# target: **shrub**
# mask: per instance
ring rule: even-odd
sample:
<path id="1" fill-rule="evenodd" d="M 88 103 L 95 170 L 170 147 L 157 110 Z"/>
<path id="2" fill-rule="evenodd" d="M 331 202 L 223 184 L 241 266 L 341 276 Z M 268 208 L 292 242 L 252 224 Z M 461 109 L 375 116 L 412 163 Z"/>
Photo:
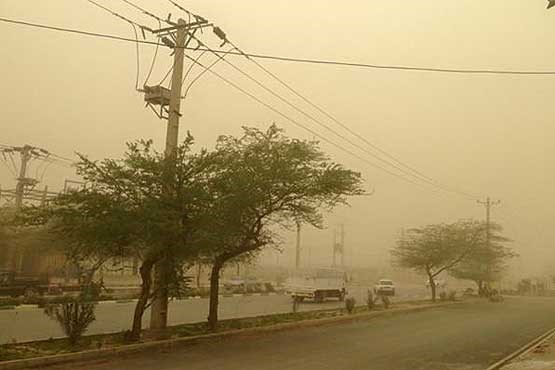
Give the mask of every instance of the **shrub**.
<path id="1" fill-rule="evenodd" d="M 95 313 L 94 315 L 95 303 L 85 303 L 76 298 L 74 301 L 55 305 L 47 305 L 44 310 L 45 314 L 52 319 L 57 321 L 64 332 L 67 336 L 71 345 L 74 346 L 86 331 L 88 327 L 95 319 Z"/>
<path id="2" fill-rule="evenodd" d="M 453 290 L 449 292 L 447 299 L 450 301 L 456 301 L 456 295 L 457 295 L 456 291 Z"/>
<path id="3" fill-rule="evenodd" d="M 447 299 L 447 293 L 445 292 L 441 292 L 439 295 L 440 300 L 442 301 L 446 301 Z"/>
<path id="4" fill-rule="evenodd" d="M 388 296 L 381 296 L 382 301 L 385 309 L 388 309 L 390 305 L 390 300 Z"/>
<path id="5" fill-rule="evenodd" d="M 76 345 L 78 341 L 85 332 L 89 326 L 95 319 L 95 306 L 103 287 L 102 281 L 98 282 L 91 281 L 81 286 L 80 294 L 76 297 L 56 297 L 62 301 L 58 304 L 53 304 L 47 305 L 44 309 L 44 313 L 52 319 L 57 321 L 63 331 L 67 336 L 71 346 Z"/>
<path id="6" fill-rule="evenodd" d="M 373 294 L 371 290 L 368 290 L 367 300 L 367 304 L 368 310 L 370 310 L 374 309 L 375 305 L 375 302 Z"/>
<path id="7" fill-rule="evenodd" d="M 345 305 L 346 309 L 349 314 L 352 314 L 355 308 L 356 301 L 355 300 L 353 297 L 350 297 L 345 300 Z"/>
<path id="8" fill-rule="evenodd" d="M 11 298 L 7 297 L 9 298 L 4 298 L 0 299 L 0 307 L 11 307 L 16 306 L 20 304 L 19 300 L 16 298 Z"/>

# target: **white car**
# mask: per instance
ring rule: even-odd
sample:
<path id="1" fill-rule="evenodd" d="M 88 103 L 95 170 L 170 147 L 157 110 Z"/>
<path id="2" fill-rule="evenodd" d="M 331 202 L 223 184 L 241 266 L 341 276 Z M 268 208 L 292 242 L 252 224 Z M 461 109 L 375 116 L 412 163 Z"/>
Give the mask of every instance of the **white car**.
<path id="1" fill-rule="evenodd" d="M 376 284 L 374 287 L 374 295 L 390 296 L 394 296 L 395 294 L 395 286 L 392 280 L 386 279 L 380 279 Z"/>

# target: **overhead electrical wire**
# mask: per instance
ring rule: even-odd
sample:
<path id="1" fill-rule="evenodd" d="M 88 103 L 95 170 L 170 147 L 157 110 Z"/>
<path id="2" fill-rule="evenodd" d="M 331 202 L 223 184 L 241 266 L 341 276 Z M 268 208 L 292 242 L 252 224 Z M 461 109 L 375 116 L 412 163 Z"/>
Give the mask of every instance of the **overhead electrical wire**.
<path id="1" fill-rule="evenodd" d="M 86 0 L 90 3 L 94 5 L 116 17 L 130 24 L 133 30 L 135 38 L 136 52 L 136 71 L 135 86 L 135 90 L 139 90 L 140 63 L 140 56 L 139 39 L 137 29 L 138 26 L 142 30 L 144 36 L 144 29 L 150 30 L 149 28 L 134 21 L 133 21 L 126 17 L 121 15 L 118 13 L 104 6 L 93 0 Z M 121 1 L 127 1 L 123 0 Z"/>
<path id="2" fill-rule="evenodd" d="M 162 22 L 172 24 L 172 23 L 167 20 L 163 19 L 162 18 L 157 16 L 143 8 L 137 5 L 129 0 L 120 0 L 127 4 L 140 11 L 144 14 L 156 20 L 161 23 Z"/>
<path id="3" fill-rule="evenodd" d="M 230 41 L 228 41 L 237 51 L 242 52 L 246 59 L 255 64 L 255 65 L 282 85 L 288 90 L 335 123 L 352 135 L 360 140 L 374 150 L 385 156 L 394 162 L 395 164 L 381 158 L 379 160 L 395 168 L 404 172 L 410 172 L 414 176 L 419 177 L 429 184 L 440 187 L 447 191 L 461 194 L 473 198 L 480 198 L 457 189 L 450 188 L 449 186 L 444 185 L 411 166 L 398 159 L 397 157 L 392 155 L 353 130 L 316 104 L 299 92 L 286 82 L 259 62 L 249 57 Z M 356 147 L 368 153 L 374 157 L 379 158 L 373 153 L 357 145 Z"/>
<path id="4" fill-rule="evenodd" d="M 142 28 L 148 28 L 124 16 L 123 16 L 107 7 L 93 0 L 85 0 L 92 4 L 101 9 L 126 22 L 139 27 Z"/>
<path id="5" fill-rule="evenodd" d="M 194 63 L 198 64 L 202 68 L 211 73 L 226 83 L 272 111 L 299 127 L 325 142 L 354 157 L 366 163 L 375 168 L 382 170 L 392 176 L 403 180 L 418 186 L 424 186 L 424 184 L 416 182 L 389 170 L 363 157 L 333 141 L 285 114 L 276 108 L 265 102 L 253 94 L 244 89 L 232 81 L 222 75 L 199 62 L 187 55 L 184 56 L 189 59 Z"/>
<path id="6" fill-rule="evenodd" d="M 122 37 L 110 35 L 87 32 L 83 32 L 78 30 L 65 29 L 57 27 L 48 26 L 33 24 L 26 22 L 15 21 L 0 17 L 0 21 L 12 23 L 22 24 L 35 27 L 44 28 L 75 33 L 85 34 L 85 35 L 101 37 L 115 39 L 123 41 L 134 42 L 149 43 L 147 44 L 157 45 L 157 43 L 144 40 L 134 40 Z M 379 168 L 393 176 L 399 177 L 416 185 L 422 185 L 399 175 L 363 158 L 348 150 L 347 151 L 349 154 L 354 155 L 359 159 L 371 164 L 375 167 Z M 193 50 L 210 51 L 219 54 L 225 53 L 246 56 L 251 56 L 253 55 L 242 52 L 235 52 L 231 51 L 225 52 L 215 50 L 208 48 L 187 48 Z M 240 90 L 268 107 L 272 110 L 276 111 L 274 108 L 263 102 L 243 89 Z M 312 130 L 308 129 L 311 133 L 329 143 L 331 141 L 317 134 Z M 200 65 L 205 69 L 209 68 L 195 61 L 187 55 L 185 56 L 190 59 L 195 63 Z M 284 117 L 292 122 L 298 123 L 280 112 L 278 114 L 283 115 Z M 232 87 L 241 88 L 228 80 L 223 80 L 228 83 L 232 83 Z M 339 147 L 338 144 L 333 143 L 332 145 Z M 226 79 L 222 76 L 217 74 L 218 77 Z M 342 150 L 345 151 L 344 147 Z"/>
<path id="7" fill-rule="evenodd" d="M 230 55 L 247 56 L 253 58 L 277 60 L 290 62 L 333 65 L 377 69 L 383 69 L 409 71 L 434 72 L 443 73 L 466 74 L 516 75 L 529 75 L 533 76 L 550 75 L 555 75 L 555 71 L 549 70 L 542 71 L 532 70 L 510 70 L 488 69 L 464 69 L 408 66 L 392 65 L 381 65 L 364 63 L 314 59 L 287 57 L 273 55 L 252 53 L 229 52 Z M 38 28 L 83 35 L 126 42 L 137 42 L 137 40 L 121 36 L 95 32 L 46 25 L 0 17 L 0 22 L 22 25 L 30 27 Z M 184 49 L 202 51 L 207 50 L 222 54 L 224 51 L 210 50 L 202 48 L 184 47 Z M 146 40 L 138 40 L 138 43 L 156 46 L 157 42 Z M 139 25 L 136 26 L 145 27 Z"/>
<path id="8" fill-rule="evenodd" d="M 415 178 L 417 180 L 447 192 L 454 193 L 468 197 L 475 197 L 462 193 L 439 184 L 434 181 L 429 179 L 427 176 L 415 174 L 398 165 L 379 156 L 373 152 L 346 137 L 328 125 L 319 120 L 312 115 L 303 110 L 255 78 L 243 70 L 227 60 L 224 60 L 219 54 L 215 54 L 219 59 L 217 60 L 222 60 L 227 64 L 260 87 L 284 103 L 312 121 L 330 132 L 341 140 L 362 151 L 371 156 L 372 158 L 381 162 L 387 166 L 395 169 L 404 175 Z M 239 50 L 236 46 L 232 45 L 235 49 Z M 199 39 L 197 42 L 202 43 Z"/>
<path id="9" fill-rule="evenodd" d="M 181 98 L 184 99 L 186 98 L 189 92 L 192 87 L 207 71 L 211 69 L 218 63 L 223 60 L 224 60 L 225 56 L 223 56 L 217 55 L 218 59 L 217 59 L 211 63 L 208 67 L 199 73 L 187 86 L 184 93 L 182 94 Z M 195 59 L 195 60 L 199 61 L 202 56 L 206 52 L 202 52 L 200 56 Z M 195 65 L 195 63 L 191 63 L 191 67 Z M 183 81 L 184 81 L 187 76 L 187 74 L 186 74 Z M 188 73 L 190 72 L 191 68 L 189 68 Z M 233 50 L 234 48 L 233 47 L 229 50 Z"/>
<path id="10" fill-rule="evenodd" d="M 158 39 L 158 40 L 153 57 L 150 67 L 144 82 L 142 86 L 146 86 L 148 83 L 153 71 L 156 61 L 157 58 L 160 45 L 160 39 Z M 159 26 L 161 29 L 161 23 L 159 20 Z"/>

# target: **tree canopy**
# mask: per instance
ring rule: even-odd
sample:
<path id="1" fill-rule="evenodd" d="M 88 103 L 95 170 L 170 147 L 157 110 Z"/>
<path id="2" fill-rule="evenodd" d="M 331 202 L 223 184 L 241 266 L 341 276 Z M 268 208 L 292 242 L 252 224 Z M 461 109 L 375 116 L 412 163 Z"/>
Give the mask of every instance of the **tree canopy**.
<path id="1" fill-rule="evenodd" d="M 273 231 L 275 227 L 289 227 L 301 222 L 322 228 L 322 210 L 331 209 L 338 205 L 347 203 L 347 197 L 363 194 L 361 175 L 331 161 L 319 148 L 317 142 L 292 139 L 285 136 L 277 126 L 273 125 L 264 131 L 253 128 L 245 128 L 243 137 L 223 136 L 219 138 L 211 162 L 214 167 L 214 189 L 215 199 L 214 206 L 211 210 L 211 231 L 206 233 L 206 242 L 211 246 L 205 249 L 212 262 L 211 289 L 211 304 L 209 318 L 210 325 L 214 328 L 217 320 L 217 292 L 219 272 L 225 263 L 233 259 L 252 256 L 265 247 L 276 245 L 278 241 Z"/>
<path id="2" fill-rule="evenodd" d="M 448 271 L 452 276 L 459 279 L 470 280 L 477 284 L 479 294 L 483 295 L 489 284 L 494 281 L 498 280 L 505 269 L 508 260 L 516 255 L 510 248 L 504 245 L 511 240 L 501 235 L 503 229 L 501 225 L 491 222 L 489 234 L 489 243 L 486 242 L 479 245 L 473 253 Z"/>
<path id="3" fill-rule="evenodd" d="M 435 224 L 409 230 L 397 241 L 397 245 L 391 252 L 397 265 L 425 273 L 428 278 L 432 293 L 432 300 L 436 299 L 436 285 L 435 278 L 440 274 L 453 268 L 476 252 L 485 242 L 487 225 L 483 222 L 469 220 L 465 220 L 450 224 Z"/>

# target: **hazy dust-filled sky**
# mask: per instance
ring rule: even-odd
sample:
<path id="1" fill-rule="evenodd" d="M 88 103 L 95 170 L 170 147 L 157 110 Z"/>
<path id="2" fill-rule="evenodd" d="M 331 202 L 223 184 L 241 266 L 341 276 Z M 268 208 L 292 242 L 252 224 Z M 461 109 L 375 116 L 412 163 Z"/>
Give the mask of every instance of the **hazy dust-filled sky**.
<path id="1" fill-rule="evenodd" d="M 468 75 L 370 69 L 263 61 L 264 65 L 365 138 L 442 184 L 484 197 L 488 195 L 503 202 L 492 210 L 492 219 L 504 225 L 521 257 L 515 266 L 534 272 L 546 272 L 555 265 L 552 241 L 555 235 L 554 167 L 551 160 L 554 156 L 555 76 Z M 474 69 L 555 70 L 555 11 L 547 11 L 542 0 L 374 1 L 338 1 L 182 0 L 180 4 L 220 25 L 234 44 L 247 52 L 296 57 L 382 64 Z M 35 29 L 0 23 L 2 87 L 1 91 L 0 145 L 34 144 L 66 157 L 77 151 L 99 158 L 121 155 L 126 141 L 151 137 L 160 149 L 164 148 L 165 124 L 144 106 L 142 95 L 135 91 L 135 44 Z M 401 228 L 460 219 L 485 217 L 485 209 L 472 200 L 403 181 L 348 155 L 325 142 L 322 146 L 336 160 L 362 172 L 370 189 L 375 188 L 375 195 L 352 200 L 352 207 L 340 209 L 326 219 L 330 228 L 344 222 L 350 264 L 363 265 L 384 260 Z M 242 125 L 265 127 L 274 121 L 291 135 L 312 140 L 313 136 L 207 73 L 192 88 L 182 106 L 181 134 L 190 129 L 199 147 L 213 145 L 219 134 L 239 134 Z M 131 26 L 84 0 L 0 0 L 0 13 L 3 17 L 134 38 Z M 255 85 L 222 62 L 214 69 L 296 120 L 372 162 L 379 162 L 328 132 Z M 320 264 L 331 263 L 331 228 L 323 231 L 307 230 L 303 231 L 303 263 Z M 349 135 L 242 58 L 230 56 L 229 60 L 338 131 Z M 154 29 L 157 23 L 120 0 L 97 0 L 102 4 Z M 42 181 L 52 189 L 61 189 L 64 178 L 75 178 L 70 168 L 50 166 Z M 135 0 L 136 4 L 164 17 L 171 11 L 174 19 L 182 14 L 166 0 Z M 150 84 L 160 81 L 172 61 L 168 48 L 160 48 Z M 154 46 L 140 46 L 140 77 L 142 85 L 154 53 Z M 281 264 L 293 261 L 293 233 L 283 233 L 286 242 Z M 0 171 L 0 186 L 13 188 L 14 178 L 4 167 Z M 209 30 L 200 37 L 213 47 L 220 46 Z M 207 65 L 215 58 L 208 53 L 200 60 Z M 265 258 L 273 261 L 276 257 L 269 252 Z"/>

